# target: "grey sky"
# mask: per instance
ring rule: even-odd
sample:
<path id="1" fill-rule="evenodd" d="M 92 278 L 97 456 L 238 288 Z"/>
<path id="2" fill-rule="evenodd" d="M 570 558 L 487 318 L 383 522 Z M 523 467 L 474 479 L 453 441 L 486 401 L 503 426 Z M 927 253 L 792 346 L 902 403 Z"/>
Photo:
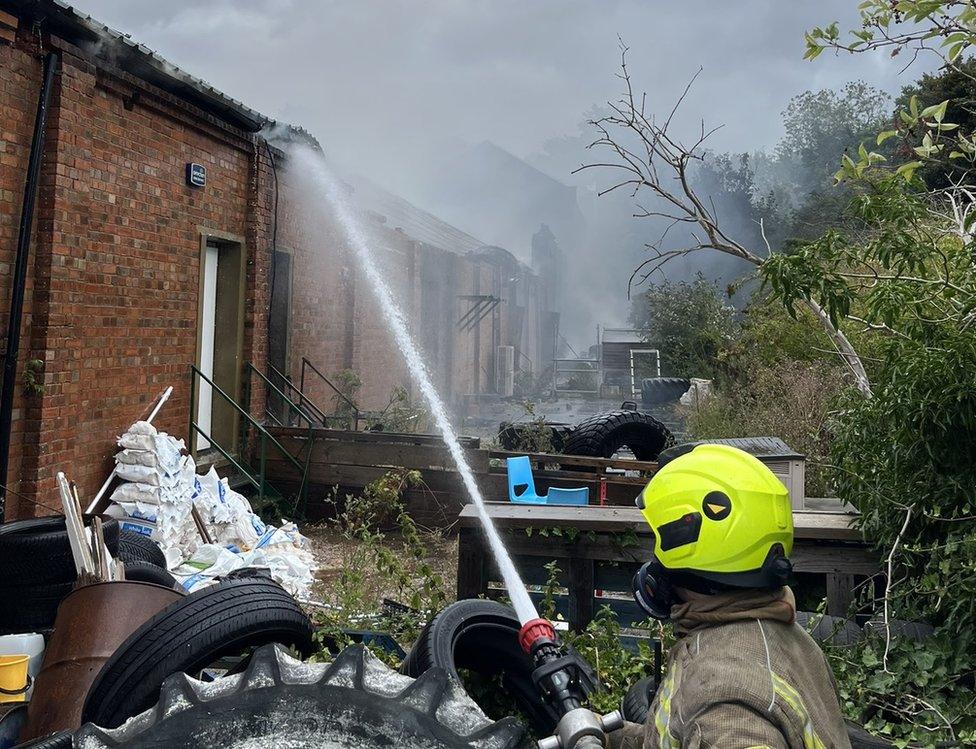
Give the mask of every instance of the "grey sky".
<path id="1" fill-rule="evenodd" d="M 704 114 L 709 122 L 726 124 L 711 142 L 711 148 L 746 150 L 773 144 L 780 134 L 780 113 L 791 96 L 804 90 L 838 86 L 856 77 L 893 92 L 910 77 L 897 75 L 902 63 L 882 55 L 857 57 L 824 55 L 814 63 L 802 61 L 804 29 L 836 19 L 849 27 L 855 19 L 855 0 L 274 0 L 78 0 L 80 8 L 159 51 L 170 60 L 269 115 L 303 125 L 319 137 L 327 151 L 393 189 L 409 190 L 397 168 L 442 139 L 491 140 L 522 157 L 539 150 L 547 138 L 574 132 L 583 112 L 619 92 L 617 34 L 630 45 L 633 76 L 663 108 L 668 106 L 700 64 L 705 69 L 684 110 L 689 120 Z"/>

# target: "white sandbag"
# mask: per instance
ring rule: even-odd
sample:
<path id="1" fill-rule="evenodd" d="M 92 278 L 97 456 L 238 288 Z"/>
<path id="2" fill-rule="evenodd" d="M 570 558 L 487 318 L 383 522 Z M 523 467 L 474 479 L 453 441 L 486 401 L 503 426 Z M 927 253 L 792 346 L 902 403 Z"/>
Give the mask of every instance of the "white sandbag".
<path id="1" fill-rule="evenodd" d="M 118 477 L 126 481 L 161 487 L 174 487 L 180 483 L 181 477 L 176 469 L 171 474 L 160 468 L 134 464 L 128 464 L 118 463 L 115 472 Z"/>
<path id="2" fill-rule="evenodd" d="M 234 570 L 247 567 L 268 569 L 271 577 L 290 593 L 299 598 L 308 598 L 314 579 L 313 572 L 314 560 L 308 551 L 292 549 L 287 552 L 280 543 L 271 549 L 256 549 L 247 553 L 236 554 L 225 548 L 214 544 L 199 546 L 191 557 L 170 572 L 189 592 L 211 584 Z"/>
<path id="3" fill-rule="evenodd" d="M 144 450 L 140 449 L 131 449 L 127 448 L 121 450 L 115 455 L 115 459 L 118 464 L 131 465 L 138 465 L 150 467 L 159 467 L 159 460 L 154 450 L 148 449 Z"/>
<path id="4" fill-rule="evenodd" d="M 702 403 L 712 396 L 712 380 L 708 379 L 695 378 L 691 378 L 689 389 L 680 397 L 679 401 L 681 405 L 688 406 L 696 406 Z"/>
<path id="5" fill-rule="evenodd" d="M 138 434 L 128 432 L 119 437 L 118 442 L 119 447 L 125 449 L 145 451 L 153 451 L 155 446 L 152 435 Z"/>
<path id="6" fill-rule="evenodd" d="M 205 476 L 197 477 L 197 483 L 200 489 L 195 503 L 213 534 L 214 540 L 225 546 L 231 546 L 238 551 L 247 551 L 254 548 L 265 529 L 264 524 L 254 512 L 246 498 L 230 488 L 226 479 L 220 479 L 212 466 L 210 470 Z"/>
<path id="7" fill-rule="evenodd" d="M 145 435 L 156 435 L 158 431 L 150 422 L 142 420 L 133 423 L 127 431 L 127 433 Z"/>

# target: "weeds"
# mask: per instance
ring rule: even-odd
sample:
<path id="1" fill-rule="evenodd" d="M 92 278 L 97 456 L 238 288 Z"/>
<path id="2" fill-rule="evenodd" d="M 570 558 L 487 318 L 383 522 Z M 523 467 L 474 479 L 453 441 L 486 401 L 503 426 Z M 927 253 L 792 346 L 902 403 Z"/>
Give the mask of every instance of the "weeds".
<path id="1" fill-rule="evenodd" d="M 338 510 L 334 524 L 344 538 L 354 542 L 349 553 L 344 554 L 341 569 L 327 591 L 328 607 L 316 613 L 320 645 L 341 647 L 352 642 L 346 631 L 366 629 L 387 632 L 400 644 L 409 646 L 428 619 L 449 601 L 444 579 L 432 566 L 428 534 L 417 525 L 407 510 L 403 498 L 404 490 L 422 485 L 421 473 L 414 470 L 396 469 L 390 471 L 366 487 L 361 495 L 346 496 L 341 508 L 335 496 L 330 501 Z M 403 606 L 383 606 L 384 592 L 396 599 Z M 391 662 L 391 654 L 379 648 L 372 648 L 381 657 Z"/>

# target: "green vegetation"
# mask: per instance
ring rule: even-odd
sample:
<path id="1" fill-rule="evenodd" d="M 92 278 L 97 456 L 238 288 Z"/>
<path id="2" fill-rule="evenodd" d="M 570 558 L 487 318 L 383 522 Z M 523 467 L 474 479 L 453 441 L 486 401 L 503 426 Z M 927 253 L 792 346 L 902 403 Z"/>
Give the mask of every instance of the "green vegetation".
<path id="1" fill-rule="evenodd" d="M 648 344 L 660 351 L 662 376 L 711 378 L 717 374 L 717 358 L 720 351 L 731 342 L 733 331 L 733 308 L 716 293 L 715 286 L 699 276 L 694 282 L 666 282 L 650 287 L 632 301 L 631 322 L 635 328 L 644 331 Z"/>
<path id="2" fill-rule="evenodd" d="M 336 510 L 335 527 L 345 539 L 354 542 L 344 556 L 339 575 L 328 584 L 326 608 L 316 611 L 317 637 L 324 649 L 321 658 L 328 659 L 328 651 L 351 643 L 344 631 L 368 629 L 387 632 L 399 643 L 409 646 L 430 616 L 444 606 L 449 599 L 445 579 L 431 566 L 430 534 L 420 528 L 408 513 L 402 494 L 408 488 L 423 485 L 420 471 L 399 469 L 389 472 L 366 487 L 361 495 L 331 500 Z M 405 606 L 392 608 L 381 606 L 384 594 Z M 373 648 L 377 655 L 398 666 L 391 654 L 379 648 Z"/>
<path id="3" fill-rule="evenodd" d="M 406 388 L 402 386 L 395 386 L 391 392 L 387 405 L 379 414 L 371 416 L 367 419 L 368 428 L 375 431 L 382 431 L 404 433 L 420 433 L 425 431 L 427 415 L 426 409 L 414 402 Z"/>
<path id="4" fill-rule="evenodd" d="M 919 643 L 895 636 L 870 636 L 854 647 L 827 651 L 847 715 L 900 746 L 936 746 L 941 742 L 976 743 L 976 460 L 976 198 L 971 175 L 976 159 L 976 121 L 972 116 L 976 65 L 963 56 L 976 44 L 976 6 L 966 0 L 868 0 L 857 7 L 863 23 L 846 35 L 834 23 L 808 32 L 806 58 L 815 59 L 827 48 L 855 53 L 880 47 L 894 54 L 933 51 L 942 57 L 946 70 L 908 85 L 895 105 L 861 83 L 837 92 L 810 92 L 795 99 L 785 113 L 786 135 L 773 154 L 712 155 L 699 143 L 687 148 L 666 133 L 669 120 L 640 117 L 644 104 L 637 91 L 598 113 L 594 121 L 601 164 L 617 169 L 613 183 L 634 187 L 648 214 L 696 226 L 687 246 L 657 245 L 635 278 L 657 282 L 669 261 L 717 251 L 745 273 L 733 292 L 752 291 L 752 299 L 735 313 L 726 295 L 704 280 L 651 286 L 634 302 L 633 320 L 666 355 L 666 374 L 713 377 L 716 394 L 689 415 L 691 432 L 700 438 L 757 433 L 778 435 L 811 457 L 808 494 L 834 494 L 860 510 L 859 525 L 884 562 L 884 574 L 861 590 L 861 600 L 878 618 L 927 621 L 936 627 L 936 635 Z M 588 630 L 568 637 L 598 669 L 609 687 L 593 703 L 609 707 L 648 664 L 649 653 L 629 654 L 619 646 L 616 624 L 604 613 Z M 622 142 L 646 148 L 655 168 L 621 157 Z M 726 207 L 745 218 L 737 225 L 722 222 Z M 420 599 L 433 594 L 422 585 Z"/>

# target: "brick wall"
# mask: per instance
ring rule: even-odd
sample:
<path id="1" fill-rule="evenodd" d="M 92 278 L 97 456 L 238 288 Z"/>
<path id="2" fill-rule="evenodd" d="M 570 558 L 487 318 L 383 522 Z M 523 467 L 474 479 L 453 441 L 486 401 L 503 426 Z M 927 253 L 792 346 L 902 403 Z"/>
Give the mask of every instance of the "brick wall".
<path id="1" fill-rule="evenodd" d="M 201 240 L 208 234 L 241 238 L 247 255 L 241 370 L 248 361 L 265 370 L 272 244 L 291 254 L 293 271 L 287 370 L 297 382 L 303 354 L 331 377 L 345 369 L 355 370 L 364 382 L 357 399 L 365 410 L 384 407 L 394 386 L 403 385 L 416 397 L 400 351 L 354 257 L 300 169 L 290 169 L 286 153 L 272 152 L 262 138 L 239 130 L 187 103 L 55 39 L 46 42 L 62 52 L 52 94 L 27 285 L 19 381 L 27 359 L 41 360 L 43 393 L 26 395 L 18 386 L 9 476 L 13 491 L 57 509 L 54 475 L 61 469 L 76 481 L 84 501 L 91 497 L 111 470 L 116 436 L 147 410 L 159 393 L 171 384 L 175 392 L 155 423 L 159 428 L 186 439 L 190 404 L 190 365 L 197 362 Z M 522 335 L 524 351 L 532 350 L 523 333 L 533 318 L 526 312 L 522 334 L 505 304 L 470 331 L 460 331 L 455 323 L 470 305 L 458 296 L 479 293 L 518 297 L 506 284 L 519 268 L 503 258 L 454 254 L 416 241 L 378 219 L 365 217 L 376 261 L 404 310 L 439 390 L 455 403 L 465 394 L 487 392 L 492 380 L 493 343 L 508 343 Z M 0 40 L 0 325 L 5 325 L 20 206 L 42 66 L 36 38 L 21 31 L 14 43 Z M 184 168 L 189 161 L 207 166 L 207 186 L 199 190 L 185 185 Z M 306 390 L 326 412 L 332 411 L 332 392 L 312 376 Z M 8 498 L 9 518 L 47 511 L 12 494 Z M 264 413 L 264 387 L 251 387 L 249 408 L 255 416 Z"/>
<path id="2" fill-rule="evenodd" d="M 201 235 L 209 231 L 243 237 L 247 256 L 243 360 L 263 368 L 266 343 L 268 240 L 272 189 L 268 156 L 256 140 L 121 72 L 98 68 L 72 48 L 65 46 L 54 89 L 47 136 L 48 142 L 38 207 L 38 237 L 32 248 L 32 264 L 38 290 L 28 302 L 26 356 L 44 361 L 44 394 L 31 396 L 18 427 L 26 431 L 27 448 L 11 467 L 20 467 L 19 491 L 56 507 L 53 474 L 62 469 L 78 483 L 81 496 L 90 498 L 110 470 L 115 437 L 140 415 L 165 387 L 174 385 L 174 394 L 155 422 L 162 429 L 186 438 L 189 409 L 189 365 L 196 362 Z M 12 47 L 0 47 L 3 79 L 18 75 L 18 97 L 32 112 L 40 65 Z M 198 191 L 184 184 L 185 163 L 204 163 L 208 171 L 208 185 Z M 12 159 L 28 148 L 30 123 L 20 126 L 10 135 Z M 9 226 L 2 225 L 0 253 L 10 253 Z M 24 167 L 16 162 L 0 196 L 7 199 L 7 184 Z M 262 409 L 263 389 L 254 388 L 254 409 Z"/>
<path id="3" fill-rule="evenodd" d="M 41 85 L 43 64 L 41 58 L 30 50 L 8 43 L 13 35 L 12 30 L 0 43 L 0 301 L 0 336 L 5 336 L 8 321 L 11 284 L 34 118 Z M 22 508 L 23 502 L 14 492 L 21 491 L 21 464 L 27 451 L 34 449 L 24 441 L 25 421 L 25 397 L 22 388 L 16 388 L 15 395 L 8 480 L 12 491 L 7 498 L 7 508 L 13 512 L 25 512 L 31 508 Z M 22 328 L 22 341 L 18 378 L 22 378 L 29 345 L 30 315 L 33 299 L 33 268 L 29 266 L 25 302 L 25 312 Z M 37 235 L 38 216 L 35 214 L 34 237 Z M 0 350 L 6 350 L 5 339 Z"/>

